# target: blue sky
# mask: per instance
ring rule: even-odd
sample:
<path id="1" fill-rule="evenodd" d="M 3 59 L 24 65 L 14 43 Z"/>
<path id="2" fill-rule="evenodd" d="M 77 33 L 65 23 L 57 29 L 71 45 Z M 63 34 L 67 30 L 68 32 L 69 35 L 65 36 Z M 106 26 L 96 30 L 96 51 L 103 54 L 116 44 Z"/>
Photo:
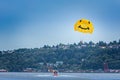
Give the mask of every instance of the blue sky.
<path id="1" fill-rule="evenodd" d="M 107 42 L 120 39 L 120 1 L 118 0 L 0 0 L 0 50 L 16 49 L 21 48 L 31 48 L 40 47 L 47 44 L 50 45 L 56 45 L 60 43 L 64 43 L 65 44 L 70 43 L 70 44 L 75 42 L 77 43 L 82 40 L 87 42 L 92 41 L 94 42 L 103 41 Z M 84 18 L 92 21 L 93 24 L 95 29 L 93 34 L 85 34 L 73 31 L 73 27 L 74 23 L 81 18 Z"/>

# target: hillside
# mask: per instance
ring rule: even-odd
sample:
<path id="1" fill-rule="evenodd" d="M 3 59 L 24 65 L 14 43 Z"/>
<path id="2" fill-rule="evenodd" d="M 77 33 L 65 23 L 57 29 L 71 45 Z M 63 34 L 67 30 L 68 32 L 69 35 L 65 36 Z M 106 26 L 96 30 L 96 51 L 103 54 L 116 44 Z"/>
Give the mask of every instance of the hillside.
<path id="1" fill-rule="evenodd" d="M 111 69 L 120 69 L 120 39 L 117 43 L 117 41 L 115 41 L 108 43 L 104 43 L 106 42 L 101 41 L 97 43 L 93 43 L 92 41 L 88 43 L 86 42 L 82 42 L 82 41 L 78 43 L 70 44 L 60 44 L 55 46 L 51 46 L 45 45 L 44 47 L 38 48 L 29 49 L 25 48 L 21 49 L 4 51 L 0 51 L 0 69 L 5 69 L 12 72 L 14 71 L 14 72 L 18 71 L 20 72 L 25 70 L 26 69 L 30 68 L 36 70 L 34 71 L 39 71 L 46 72 L 48 69 L 48 67 L 59 70 L 60 71 L 64 71 L 71 70 L 75 71 L 80 70 L 88 70 L 93 69 L 91 70 L 96 70 L 100 69 L 103 70 L 103 64 L 106 63 L 108 64 L 110 70 Z"/>

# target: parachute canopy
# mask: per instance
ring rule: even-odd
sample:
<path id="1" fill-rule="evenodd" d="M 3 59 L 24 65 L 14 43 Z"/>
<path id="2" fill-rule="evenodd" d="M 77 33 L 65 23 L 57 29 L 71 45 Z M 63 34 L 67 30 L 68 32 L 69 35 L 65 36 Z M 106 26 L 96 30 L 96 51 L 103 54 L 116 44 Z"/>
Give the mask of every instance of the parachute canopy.
<path id="1" fill-rule="evenodd" d="M 75 24 L 74 26 L 74 30 L 79 32 L 86 33 L 91 33 L 92 34 L 94 30 L 94 29 L 93 25 L 91 21 L 84 19 L 80 19 L 82 20 L 78 20 Z"/>

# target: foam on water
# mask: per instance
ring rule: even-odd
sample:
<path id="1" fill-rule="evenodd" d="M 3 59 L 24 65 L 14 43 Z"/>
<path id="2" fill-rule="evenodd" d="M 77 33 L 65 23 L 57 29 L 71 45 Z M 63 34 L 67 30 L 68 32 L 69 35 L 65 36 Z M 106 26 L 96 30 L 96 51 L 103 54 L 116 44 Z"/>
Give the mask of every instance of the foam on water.
<path id="1" fill-rule="evenodd" d="M 61 77 L 76 77 L 78 76 L 66 75 L 58 75 Z"/>
<path id="2" fill-rule="evenodd" d="M 53 75 L 51 75 L 35 75 L 38 77 L 49 77 Z"/>
<path id="3" fill-rule="evenodd" d="M 38 77 L 76 77 L 78 76 L 66 75 L 60 75 L 56 76 L 52 75 L 35 75 Z"/>

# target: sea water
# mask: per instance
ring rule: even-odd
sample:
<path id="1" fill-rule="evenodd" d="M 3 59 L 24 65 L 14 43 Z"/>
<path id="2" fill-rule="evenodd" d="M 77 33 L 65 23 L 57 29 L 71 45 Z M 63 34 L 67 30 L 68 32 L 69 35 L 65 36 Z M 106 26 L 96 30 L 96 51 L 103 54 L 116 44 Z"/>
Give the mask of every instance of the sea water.
<path id="1" fill-rule="evenodd" d="M 59 73 L 59 75 L 57 76 L 53 76 L 53 74 L 51 73 L 30 73 L 16 72 L 3 72 L 1 73 L 0 74 L 0 80 L 120 80 L 120 73 Z"/>

